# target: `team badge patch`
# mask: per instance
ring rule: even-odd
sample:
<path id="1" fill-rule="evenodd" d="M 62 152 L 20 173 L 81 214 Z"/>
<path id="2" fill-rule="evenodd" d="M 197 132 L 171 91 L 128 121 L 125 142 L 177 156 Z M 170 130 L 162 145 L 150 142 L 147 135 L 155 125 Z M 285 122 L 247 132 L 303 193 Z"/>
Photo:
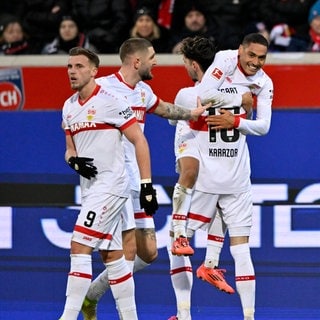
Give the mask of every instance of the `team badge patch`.
<path id="1" fill-rule="evenodd" d="M 218 80 L 220 80 L 223 74 L 223 72 L 218 68 L 214 68 L 214 69 L 211 74 L 212 76 Z"/>

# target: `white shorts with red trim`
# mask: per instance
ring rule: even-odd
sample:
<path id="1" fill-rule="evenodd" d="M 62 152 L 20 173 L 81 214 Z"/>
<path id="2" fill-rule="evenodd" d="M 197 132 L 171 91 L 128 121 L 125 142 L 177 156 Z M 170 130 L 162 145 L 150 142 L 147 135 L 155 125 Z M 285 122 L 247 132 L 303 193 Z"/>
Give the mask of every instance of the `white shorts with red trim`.
<path id="1" fill-rule="evenodd" d="M 152 216 L 148 216 L 145 212 L 140 206 L 140 199 L 138 191 L 131 190 L 131 193 L 129 198 L 125 205 L 124 209 L 122 211 L 122 230 L 124 231 L 129 230 L 134 228 L 141 229 L 150 228 L 154 229 L 155 227 L 154 220 Z"/>
<path id="2" fill-rule="evenodd" d="M 121 212 L 126 200 L 128 199 L 125 198 L 109 194 L 94 194 L 82 201 L 82 207 L 77 219 L 71 240 L 93 248 L 97 250 L 122 250 L 122 227 Z"/>
<path id="3" fill-rule="evenodd" d="M 251 191 L 237 194 L 214 194 L 206 193 L 196 190 L 193 193 L 190 210 L 188 217 L 188 228 L 195 230 L 200 229 L 207 230 L 209 225 L 216 214 L 217 205 L 220 209 L 221 216 L 228 229 L 229 236 L 249 236 L 252 223 L 252 218 L 253 208 Z"/>
<path id="4" fill-rule="evenodd" d="M 180 173 L 178 162 L 179 159 L 185 157 L 191 157 L 200 160 L 199 151 L 197 146 L 195 137 L 194 133 L 190 128 L 188 125 L 177 125 L 175 136 L 174 148 L 176 160 L 176 173 Z"/>

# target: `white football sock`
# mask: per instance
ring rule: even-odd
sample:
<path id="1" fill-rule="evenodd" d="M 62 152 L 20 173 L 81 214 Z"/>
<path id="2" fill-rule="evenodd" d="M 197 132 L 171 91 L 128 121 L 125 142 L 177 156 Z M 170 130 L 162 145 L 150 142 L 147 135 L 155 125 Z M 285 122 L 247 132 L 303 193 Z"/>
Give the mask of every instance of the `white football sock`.
<path id="1" fill-rule="evenodd" d="M 91 255 L 81 254 L 70 254 L 71 259 L 70 270 L 68 277 L 66 292 L 66 300 L 65 304 L 64 311 L 60 319 L 63 320 L 77 320 L 82 304 L 91 282 L 92 276 L 92 262 Z"/>
<path id="2" fill-rule="evenodd" d="M 171 250 L 171 245 L 167 247 L 170 261 L 170 272 L 172 285 L 175 293 L 176 298 L 177 312 L 177 316 L 179 320 L 191 320 L 191 293 L 193 282 L 193 276 L 191 263 L 189 257 L 185 256 L 180 256 L 172 255 Z"/>
<path id="3" fill-rule="evenodd" d="M 109 263 L 105 263 L 106 269 L 108 273 L 108 277 L 110 286 L 116 305 L 119 315 L 120 319 L 127 320 L 134 320 L 138 319 L 136 310 L 135 295 L 135 288 L 132 273 L 128 265 L 123 255 L 123 257 L 115 261 Z"/>
<path id="4" fill-rule="evenodd" d="M 223 246 L 225 233 L 226 233 L 226 227 L 219 213 L 217 213 L 215 217 L 212 221 L 209 226 L 208 233 L 206 253 L 205 261 L 204 266 L 212 268 L 217 267 L 219 266 L 219 262 L 221 250 Z"/>
<path id="5" fill-rule="evenodd" d="M 175 184 L 172 201 L 173 202 L 172 225 L 173 230 L 174 234 L 174 240 L 180 236 L 186 237 L 186 228 L 187 216 L 190 208 L 191 202 L 191 197 L 194 190 L 189 188 L 184 187 L 177 183 Z"/>
<path id="6" fill-rule="evenodd" d="M 231 246 L 230 247 L 230 251 L 234 259 L 235 263 L 236 288 L 240 296 L 244 318 L 246 320 L 254 320 L 255 302 L 255 273 L 253 265 L 250 254 L 249 243 Z"/>

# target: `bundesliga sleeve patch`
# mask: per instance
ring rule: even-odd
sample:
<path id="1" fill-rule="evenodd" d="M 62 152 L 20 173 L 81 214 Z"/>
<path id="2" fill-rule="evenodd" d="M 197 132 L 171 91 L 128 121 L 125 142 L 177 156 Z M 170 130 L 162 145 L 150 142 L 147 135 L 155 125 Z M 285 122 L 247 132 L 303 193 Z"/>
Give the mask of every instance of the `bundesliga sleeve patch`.
<path id="1" fill-rule="evenodd" d="M 223 74 L 223 72 L 218 68 L 214 68 L 214 69 L 211 74 L 212 76 L 218 80 L 220 80 Z"/>

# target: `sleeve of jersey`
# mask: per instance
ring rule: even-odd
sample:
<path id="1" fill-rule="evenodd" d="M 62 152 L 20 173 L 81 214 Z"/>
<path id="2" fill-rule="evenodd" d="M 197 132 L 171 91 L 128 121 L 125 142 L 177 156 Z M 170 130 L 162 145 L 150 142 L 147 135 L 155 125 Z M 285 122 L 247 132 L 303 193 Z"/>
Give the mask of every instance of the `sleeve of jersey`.
<path id="1" fill-rule="evenodd" d="M 65 104 L 62 110 L 62 128 L 64 131 L 66 136 L 67 135 L 71 135 L 71 132 L 66 120 L 65 111 L 65 107 L 66 109 Z"/>
<path id="2" fill-rule="evenodd" d="M 137 122 L 136 118 L 134 117 L 132 118 L 128 121 L 119 127 L 119 130 L 122 131 L 131 126 L 132 124 Z"/>
<path id="3" fill-rule="evenodd" d="M 224 58 L 222 52 L 216 54 L 214 61 L 205 73 L 200 84 L 197 86 L 198 94 L 201 99 L 202 103 L 213 102 L 213 107 L 228 106 L 240 106 L 242 103 L 242 95 L 238 94 L 230 94 L 222 93 L 218 90 L 225 80 L 228 72 L 234 68 L 232 59 Z"/>
<path id="4" fill-rule="evenodd" d="M 145 93 L 146 91 L 145 95 L 146 103 L 145 101 L 146 108 L 146 112 L 149 113 L 153 113 L 156 108 L 158 107 L 160 99 L 159 97 L 155 95 L 152 89 L 148 84 L 144 83 L 143 82 Z"/>
<path id="5" fill-rule="evenodd" d="M 239 122 L 237 128 L 241 133 L 245 134 L 261 136 L 267 134 L 269 131 L 271 123 L 272 109 L 273 91 L 273 87 L 271 79 L 264 87 L 257 96 L 257 105 L 256 118 L 252 120 L 250 119 L 239 118 Z"/>

